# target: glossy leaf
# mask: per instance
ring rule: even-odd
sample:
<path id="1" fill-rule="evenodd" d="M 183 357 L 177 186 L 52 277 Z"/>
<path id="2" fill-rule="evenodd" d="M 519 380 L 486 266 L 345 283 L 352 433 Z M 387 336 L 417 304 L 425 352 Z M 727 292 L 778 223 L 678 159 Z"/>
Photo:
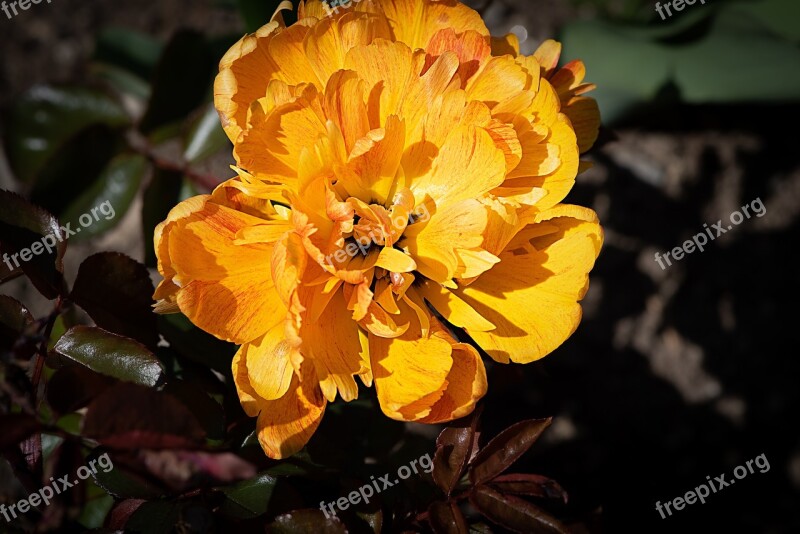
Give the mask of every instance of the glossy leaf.
<path id="1" fill-rule="evenodd" d="M 346 534 L 348 531 L 343 524 L 337 517 L 333 516 L 326 518 L 324 513 L 318 509 L 302 509 L 278 516 L 267 528 L 267 531 L 272 534 Z"/>
<path id="2" fill-rule="evenodd" d="M 101 234 L 115 227 L 124 217 L 138 193 L 143 178 L 149 167 L 147 161 L 143 156 L 130 154 L 121 154 L 110 161 L 95 181 L 86 189 L 65 209 L 60 218 L 64 222 L 70 222 L 73 227 L 81 231 L 72 238 L 77 241 L 90 238 Z M 91 216 L 92 223 L 84 227 L 80 218 L 87 215 Z"/>
<path id="3" fill-rule="evenodd" d="M 512 531 L 522 533 L 536 532 L 542 534 L 567 534 L 568 530 L 561 522 L 536 506 L 518 497 L 505 495 L 485 486 L 478 486 L 470 495 L 469 499 L 473 506 L 491 521 Z"/>
<path id="4" fill-rule="evenodd" d="M 6 276 L 14 269 L 21 268 L 35 286 L 46 298 L 53 299 L 66 291 L 63 277 L 63 256 L 66 250 L 66 237 L 55 217 L 44 209 L 29 202 L 22 197 L 8 191 L 0 190 L 0 252 L 4 253 L 0 269 Z M 49 246 L 44 246 L 45 237 Z"/>
<path id="5" fill-rule="evenodd" d="M 152 84 L 152 95 L 146 112 L 140 124 L 140 129 L 147 134 L 151 133 L 160 127 L 184 118 L 202 103 L 203 99 L 210 94 L 215 65 L 215 60 L 211 55 L 207 41 L 202 35 L 193 31 L 185 30 L 176 33 L 166 47 L 156 68 Z"/>
<path id="6" fill-rule="evenodd" d="M 229 139 L 222 128 L 219 116 L 213 105 L 209 105 L 199 116 L 192 125 L 187 135 L 185 143 L 184 159 L 191 163 L 195 163 L 204 159 L 223 149 L 227 148 L 231 146 Z"/>
<path id="7" fill-rule="evenodd" d="M 564 489 L 554 480 L 540 475 L 532 474 L 508 474 L 496 477 L 491 482 L 491 486 L 504 494 L 512 494 L 533 496 L 543 498 L 559 499 L 566 503 L 568 499 L 568 496 Z"/>
<path id="8" fill-rule="evenodd" d="M 119 253 L 111 252 L 101 252 L 87 258 L 81 265 L 70 297 L 88 313 L 98 326 L 111 332 L 137 340 L 149 347 L 154 349 L 158 341 L 156 318 L 151 306 L 154 287 L 146 267 L 131 258 Z"/>
<path id="9" fill-rule="evenodd" d="M 476 437 L 476 428 L 480 415 L 480 411 L 476 411 L 471 416 L 453 422 L 441 432 L 436 441 L 436 449 L 433 462 L 434 466 L 432 474 L 435 482 L 448 495 L 450 495 L 463 474 L 470 457 Z"/>
<path id="10" fill-rule="evenodd" d="M 189 409 L 172 396 L 149 388 L 132 384 L 121 383 L 107 390 L 93 400 L 88 407 L 83 428 L 84 434 L 111 448 L 131 450 L 144 449 L 191 449 L 201 447 L 204 441 L 205 433 L 195 417 Z"/>
<path id="11" fill-rule="evenodd" d="M 77 362 L 98 373 L 127 382 L 153 387 L 161 384 L 164 379 L 164 369 L 162 363 L 143 345 L 131 339 L 117 335 L 99 328 L 83 326 L 72 327 L 56 344 L 54 350 L 59 354 Z"/>
<path id="12" fill-rule="evenodd" d="M 467 534 L 469 529 L 463 516 L 457 504 L 453 502 L 446 502 L 439 501 L 432 503 L 428 510 L 429 523 L 435 534 Z"/>
<path id="13" fill-rule="evenodd" d="M 527 420 L 519 422 L 506 429 L 494 438 L 482 449 L 478 453 L 470 465 L 470 479 L 474 485 L 482 484 L 492 479 L 507 469 L 535 443 L 541 434 L 551 424 L 552 418 Z"/>
<path id="14" fill-rule="evenodd" d="M 104 92 L 85 88 L 62 88 L 40 85 L 32 88 L 12 105 L 7 130 L 10 134 L 6 136 L 6 147 L 10 165 L 18 179 L 31 184 L 50 159 L 65 143 L 87 127 L 100 124 L 113 128 L 118 128 L 129 123 L 129 118 L 120 105 Z"/>
<path id="15" fill-rule="evenodd" d="M 244 519 L 249 519 L 261 516 L 266 513 L 278 479 L 267 474 L 261 474 L 254 478 L 219 490 L 225 496 L 221 508 L 221 512 L 229 516 Z"/>

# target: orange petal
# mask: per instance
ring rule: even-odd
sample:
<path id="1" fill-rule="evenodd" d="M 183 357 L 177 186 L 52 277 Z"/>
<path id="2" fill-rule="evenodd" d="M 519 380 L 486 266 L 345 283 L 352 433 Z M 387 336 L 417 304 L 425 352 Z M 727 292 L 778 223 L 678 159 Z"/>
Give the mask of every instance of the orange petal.
<path id="1" fill-rule="evenodd" d="M 304 316 L 300 332 L 302 343 L 300 350 L 305 360 L 313 362 L 319 381 L 319 385 L 325 398 L 332 402 L 338 392 L 347 403 L 358 397 L 358 388 L 353 376 L 361 370 L 359 354 L 361 347 L 358 336 L 358 325 L 347 314 L 346 302 L 342 292 L 338 291 L 317 321 L 309 323 Z"/>
<path id="2" fill-rule="evenodd" d="M 272 459 L 284 459 L 296 453 L 305 446 L 321 422 L 326 406 L 326 402 L 320 391 L 316 381 L 308 379 L 301 383 L 295 375 L 287 392 L 283 397 L 275 400 L 262 400 L 257 403 L 261 411 L 257 422 L 258 440 L 266 454 Z"/>
<path id="3" fill-rule="evenodd" d="M 382 0 L 378 2 L 363 2 L 358 8 L 372 11 L 383 12 L 389 21 L 392 28 L 395 40 L 405 42 L 413 49 L 420 49 L 425 48 L 437 32 L 443 29 L 451 29 L 460 34 L 470 30 L 488 38 L 489 33 L 481 17 L 477 12 L 460 2 L 425 0 L 412 1 L 406 0 Z"/>
<path id="4" fill-rule="evenodd" d="M 261 336 L 282 319 L 285 310 L 274 287 L 269 269 L 273 246 L 265 244 L 234 245 L 235 235 L 249 224 L 260 224 L 264 221 L 237 211 L 206 201 L 202 209 L 177 222 L 169 234 L 169 256 L 176 274 L 174 279 L 181 288 L 176 298 L 181 309 L 194 324 L 220 338 L 239 343 L 246 343 Z"/>

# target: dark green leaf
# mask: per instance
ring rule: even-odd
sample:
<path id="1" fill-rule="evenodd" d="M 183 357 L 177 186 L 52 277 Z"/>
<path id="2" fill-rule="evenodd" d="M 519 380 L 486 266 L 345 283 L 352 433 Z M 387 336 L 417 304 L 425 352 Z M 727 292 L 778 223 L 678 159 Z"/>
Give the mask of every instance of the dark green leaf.
<path id="1" fill-rule="evenodd" d="M 122 68 L 111 65 L 100 63 L 94 63 L 89 66 L 89 70 L 92 77 L 104 83 L 113 90 L 119 93 L 133 96 L 141 101 L 145 101 L 150 98 L 151 92 L 148 82 L 132 73 Z"/>
<path id="2" fill-rule="evenodd" d="M 476 428 L 481 413 L 477 411 L 470 416 L 453 422 L 441 432 L 437 439 L 432 473 L 435 483 L 449 496 L 463 474 L 465 466 L 469 460 L 475 442 Z"/>
<path id="3" fill-rule="evenodd" d="M 469 530 L 465 520 L 457 504 L 453 502 L 446 502 L 438 501 L 431 504 L 428 510 L 429 521 L 433 530 L 437 534 L 468 534 Z"/>
<path id="4" fill-rule="evenodd" d="M 567 528 L 558 520 L 534 505 L 520 498 L 501 494 L 485 486 L 478 486 L 470 495 L 470 501 L 476 509 L 493 522 L 515 532 L 524 533 L 536 532 L 542 534 L 568 534 Z"/>
<path id="5" fill-rule="evenodd" d="M 258 517 L 266 513 L 269 504 L 278 479 L 266 474 L 261 474 L 255 478 L 241 482 L 232 486 L 220 489 L 224 496 L 224 500 L 221 507 L 221 512 L 232 517 L 247 519 Z"/>
<path id="6" fill-rule="evenodd" d="M 93 60 L 122 68 L 143 79 L 150 79 L 163 49 L 162 44 L 149 35 L 125 28 L 107 28 L 102 31 L 98 37 Z"/>
<path id="7" fill-rule="evenodd" d="M 334 516 L 326 518 L 324 513 L 318 509 L 300 509 L 277 517 L 267 528 L 267 532 L 271 534 L 346 534 L 348 531 L 338 518 Z"/>
<path id="8" fill-rule="evenodd" d="M 540 475 L 532 474 L 510 474 L 498 476 L 491 481 L 491 486 L 504 494 L 512 494 L 533 496 L 543 498 L 561 499 L 565 504 L 568 499 L 568 495 L 560 485 L 554 480 Z"/>
<path id="9" fill-rule="evenodd" d="M 102 252 L 87 258 L 81 265 L 70 297 L 88 313 L 93 320 L 102 328 L 117 334 L 135 339 L 154 349 L 158 341 L 156 325 L 156 316 L 151 307 L 154 288 L 148 272 L 145 266 L 122 254 L 111 252 Z"/>
<path id="10" fill-rule="evenodd" d="M 142 179 L 148 168 L 147 160 L 141 155 L 122 154 L 112 159 L 97 179 L 72 202 L 59 217 L 61 221 L 71 223 L 73 228 L 80 229 L 81 233 L 75 235 L 73 239 L 78 240 L 87 239 L 105 232 L 117 225 L 129 209 L 138 192 Z M 92 221 L 84 226 L 88 214 Z"/>
<path id="11" fill-rule="evenodd" d="M 541 434 L 551 423 L 552 418 L 527 420 L 519 422 L 506 429 L 494 438 L 479 452 L 471 463 L 469 472 L 470 478 L 474 485 L 485 483 L 500 474 L 508 468 L 534 444 Z"/>
<path id="12" fill-rule="evenodd" d="M 164 368 L 160 361 L 143 345 L 131 339 L 111 333 L 99 328 L 80 326 L 72 327 L 56 344 L 54 350 L 59 354 L 77 362 L 96 372 L 124 381 L 152 387 L 162 384 L 164 377 Z"/>
<path id="13" fill-rule="evenodd" d="M 4 274 L 3 279 L 14 269 L 21 268 L 40 292 L 46 297 L 52 299 L 65 292 L 65 284 L 63 278 L 63 256 L 66 250 L 66 237 L 55 217 L 45 210 L 30 203 L 20 196 L 0 189 L 0 250 L 3 254 L 0 270 Z"/>
<path id="14" fill-rule="evenodd" d="M 115 449 L 133 450 L 144 449 L 196 449 L 202 447 L 205 436 L 203 429 L 189 409 L 172 396 L 146 387 L 125 383 L 121 383 L 107 390 L 93 400 L 87 410 L 83 428 L 83 434 L 98 440 L 102 444 Z"/>
<path id="15" fill-rule="evenodd" d="M 95 124 L 81 131 L 58 148 L 38 174 L 31 195 L 31 200 L 60 217 L 69 206 L 76 201 L 83 192 L 99 180 L 103 171 L 123 146 L 124 141 L 121 133 L 103 124 Z M 82 227 L 73 225 L 77 236 L 79 231 L 83 231 Z M 87 224 L 94 224 L 94 219 Z M 64 224 L 71 222 L 64 220 Z"/>
<path id="16" fill-rule="evenodd" d="M 142 219 L 145 247 L 145 264 L 153 268 L 156 264 L 156 258 L 154 250 L 154 230 L 158 224 L 165 220 L 170 210 L 178 203 L 184 177 L 179 172 L 156 169 L 151 180 L 143 194 Z"/>
<path id="17" fill-rule="evenodd" d="M 82 130 L 92 125 L 102 124 L 116 129 L 129 123 L 129 118 L 118 104 L 103 92 L 84 88 L 59 88 L 48 86 L 35 86 L 12 105 L 7 127 L 6 146 L 10 164 L 16 176 L 25 183 L 32 183 L 58 149 Z"/>
<path id="18" fill-rule="evenodd" d="M 185 143 L 184 159 L 190 163 L 194 163 L 202 160 L 225 148 L 229 148 L 231 144 L 222 128 L 219 116 L 213 105 L 209 105 L 205 110 L 195 121 L 192 125 L 188 133 Z"/>
<path id="19" fill-rule="evenodd" d="M 200 33 L 186 30 L 177 33 L 169 43 L 160 59 L 153 79 L 151 101 L 139 127 L 143 132 L 150 133 L 158 128 L 174 121 L 182 119 L 201 104 L 203 100 L 210 92 L 215 60 L 211 55 L 208 43 Z"/>

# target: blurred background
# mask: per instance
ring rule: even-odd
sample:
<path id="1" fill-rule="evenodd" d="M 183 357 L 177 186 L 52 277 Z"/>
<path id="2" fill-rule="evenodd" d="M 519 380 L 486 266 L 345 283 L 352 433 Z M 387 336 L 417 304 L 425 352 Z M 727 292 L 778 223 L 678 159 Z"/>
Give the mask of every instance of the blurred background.
<path id="1" fill-rule="evenodd" d="M 557 512 L 592 532 L 746 532 L 800 532 L 800 424 L 800 366 L 795 345 L 800 197 L 800 4 L 795 0 L 709 1 L 688 6 L 662 22 L 650 0 L 493 0 L 467 3 L 480 10 L 493 34 L 516 33 L 526 54 L 551 36 L 564 41 L 562 60 L 583 59 L 604 119 L 600 139 L 588 157 L 593 163 L 566 200 L 595 208 L 606 231 L 606 244 L 592 274 L 581 326 L 568 342 L 543 361 L 525 366 L 491 366 L 483 424 L 489 436 L 524 418 L 556 416 L 535 450 L 520 460 L 520 471 L 542 473 L 559 481 L 571 497 Z M 0 113 L 4 152 L 0 160 L 0 188 L 20 191 L 67 222 L 105 199 L 113 199 L 117 217 L 70 242 L 65 271 L 72 280 L 82 259 L 98 250 L 120 251 L 152 267 L 152 229 L 175 203 L 230 177 L 230 148 L 208 103 L 216 62 L 245 30 L 252 31 L 272 15 L 272 2 L 188 0 L 58 0 L 33 6 L 9 21 L 0 13 Z M 771 467 L 662 520 L 654 505 L 680 495 L 763 453 Z M 755 200 L 762 200 L 767 215 L 748 219 L 707 246 L 662 271 L 654 258 Z M 49 313 L 50 307 L 20 277 L 2 288 L 27 304 L 35 316 Z M 141 126 L 136 134 L 128 131 L 132 116 Z"/>

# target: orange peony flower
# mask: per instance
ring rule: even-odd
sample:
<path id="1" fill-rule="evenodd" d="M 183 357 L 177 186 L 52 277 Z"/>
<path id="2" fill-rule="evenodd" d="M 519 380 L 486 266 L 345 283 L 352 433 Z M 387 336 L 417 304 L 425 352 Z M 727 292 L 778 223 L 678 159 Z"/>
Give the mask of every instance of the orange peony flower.
<path id="1" fill-rule="evenodd" d="M 220 185 L 211 195 L 192 198 L 176 206 L 154 234 L 162 281 L 155 294 L 158 312 L 181 311 L 200 328 L 241 346 L 231 365 L 242 406 L 257 422 L 259 440 L 268 457 L 283 458 L 302 449 L 318 426 L 328 401 L 356 399 L 359 380 L 369 388 L 374 382 L 382 411 L 395 420 L 440 423 L 467 415 L 487 390 L 486 371 L 476 345 L 497 362 L 529 363 L 550 353 L 574 332 L 581 318 L 580 302 L 603 239 L 594 211 L 561 203 L 573 185 L 579 169 L 579 153 L 593 144 L 599 119 L 594 101 L 579 95 L 592 87 L 582 83 L 584 65 L 574 62 L 554 74 L 559 45 L 549 40 L 533 57 L 520 56 L 512 38 L 492 41 L 478 13 L 454 0 L 373 0 L 329 16 L 319 0 L 300 2 L 297 23 L 286 28 L 278 11 L 269 24 L 238 42 L 222 59 L 215 87 L 215 103 L 234 149 L 236 177 Z M 457 341 L 456 330 L 475 344 Z"/>

